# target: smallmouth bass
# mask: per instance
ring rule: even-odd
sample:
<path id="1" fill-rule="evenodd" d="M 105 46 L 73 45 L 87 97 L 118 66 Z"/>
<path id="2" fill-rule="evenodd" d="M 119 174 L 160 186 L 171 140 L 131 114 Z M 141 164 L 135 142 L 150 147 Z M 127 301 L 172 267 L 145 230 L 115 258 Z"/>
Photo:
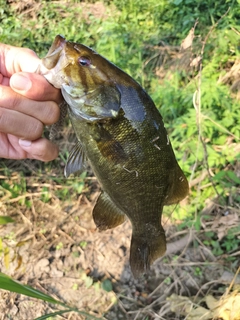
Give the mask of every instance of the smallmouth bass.
<path id="1" fill-rule="evenodd" d="M 164 230 L 161 224 L 161 217 L 164 205 L 175 204 L 187 196 L 189 187 L 185 176 L 177 162 L 161 116 L 150 97 L 138 83 L 123 71 L 103 57 L 85 45 L 67 41 L 58 34 L 46 57 L 42 59 L 39 71 L 53 86 L 60 89 L 68 107 L 69 116 L 78 140 L 77 144 L 71 152 L 65 170 L 66 176 L 84 169 L 84 162 L 88 161 L 101 186 L 102 191 L 93 210 L 93 218 L 97 227 L 102 230 L 116 227 L 125 221 L 126 216 L 130 219 L 132 226 L 132 234 L 130 254 L 130 262 L 132 273 L 136 277 L 148 270 L 150 265 L 166 252 L 166 242 Z"/>

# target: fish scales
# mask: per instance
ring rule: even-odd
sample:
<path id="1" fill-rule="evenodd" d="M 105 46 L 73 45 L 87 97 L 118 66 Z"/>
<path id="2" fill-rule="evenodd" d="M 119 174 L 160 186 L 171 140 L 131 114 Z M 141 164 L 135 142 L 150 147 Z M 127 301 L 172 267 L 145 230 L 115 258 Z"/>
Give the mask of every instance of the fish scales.
<path id="1" fill-rule="evenodd" d="M 64 98 L 68 105 L 69 115 L 75 132 L 78 139 L 78 143 L 70 154 L 65 171 L 67 176 L 85 168 L 84 164 L 87 159 L 102 188 L 102 192 L 93 210 L 93 218 L 100 231 L 115 227 L 124 222 L 127 216 L 130 220 L 132 225 L 132 236 L 130 254 L 130 263 L 133 275 L 137 277 L 148 270 L 149 266 L 166 252 L 166 242 L 164 230 L 161 224 L 161 217 L 164 205 L 177 203 L 188 195 L 188 182 L 177 162 L 161 116 L 150 97 L 139 84 L 123 71 L 103 57 L 84 45 L 67 41 L 61 36 L 57 36 L 47 55 L 42 61 L 39 70 L 52 85 L 61 89 Z"/>

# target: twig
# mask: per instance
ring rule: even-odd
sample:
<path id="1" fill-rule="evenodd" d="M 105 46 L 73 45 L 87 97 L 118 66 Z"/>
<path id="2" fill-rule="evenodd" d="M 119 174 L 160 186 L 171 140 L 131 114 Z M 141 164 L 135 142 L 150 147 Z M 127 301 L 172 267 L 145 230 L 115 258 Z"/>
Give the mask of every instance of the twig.
<path id="1" fill-rule="evenodd" d="M 167 244 L 167 248 L 166 255 L 173 254 L 184 249 L 188 247 L 188 246 L 192 241 L 194 237 L 194 232 L 191 228 L 190 230 L 190 233 L 186 235 L 180 239 L 177 240 L 171 243 L 169 243 Z"/>
<path id="2" fill-rule="evenodd" d="M 238 35 L 240 35 L 240 33 L 236 28 L 232 27 L 230 28 Z"/>
<path id="3" fill-rule="evenodd" d="M 203 139 L 202 131 L 201 128 L 201 124 L 203 117 L 202 113 L 201 112 L 201 85 L 202 79 L 203 61 L 203 57 L 205 49 L 205 47 L 210 36 L 212 32 L 220 22 L 228 13 L 230 9 L 230 6 L 228 9 L 222 17 L 211 27 L 204 40 L 202 46 L 201 50 L 200 55 L 201 60 L 200 61 L 198 81 L 198 86 L 193 96 L 193 104 L 196 111 L 196 119 L 198 132 L 198 136 L 197 155 L 198 155 L 200 144 L 202 145 L 204 153 L 204 161 L 208 173 L 209 179 L 217 195 L 220 196 L 216 187 L 213 181 L 208 162 L 208 153 L 206 145 Z M 194 172 L 196 168 L 196 164 L 195 166 L 194 164 L 193 172 L 191 176 L 192 179 Z"/>
<path id="4" fill-rule="evenodd" d="M 39 197 L 43 195 L 43 194 L 47 194 L 50 192 L 44 191 L 43 192 L 29 193 L 27 193 L 25 194 L 12 199 L 6 200 L 4 200 L 2 199 L 3 204 L 4 203 L 13 203 L 26 198 L 28 197 L 32 198 L 34 196 Z"/>
<path id="5" fill-rule="evenodd" d="M 194 179 L 189 182 L 189 186 L 190 188 L 198 184 L 204 180 L 208 174 L 207 170 L 203 170 L 201 174 L 201 175 Z"/>
<path id="6" fill-rule="evenodd" d="M 202 285 L 201 287 L 195 296 L 194 299 L 195 300 L 197 299 L 199 295 L 206 286 L 207 288 L 207 286 L 219 283 L 221 284 L 222 283 L 222 279 L 218 280 L 216 280 L 210 281 Z"/>
<path id="7" fill-rule="evenodd" d="M 238 267 L 237 271 L 234 276 L 232 281 L 229 287 L 228 287 L 224 296 L 227 296 L 232 288 L 235 282 L 240 271 L 240 267 Z"/>
<path id="8" fill-rule="evenodd" d="M 212 123 L 220 128 L 231 136 L 235 139 L 240 141 L 240 138 L 232 133 L 224 127 L 218 123 L 214 121 L 214 120 L 209 117 L 205 115 L 202 115 L 202 118 L 206 119 L 212 122 Z"/>

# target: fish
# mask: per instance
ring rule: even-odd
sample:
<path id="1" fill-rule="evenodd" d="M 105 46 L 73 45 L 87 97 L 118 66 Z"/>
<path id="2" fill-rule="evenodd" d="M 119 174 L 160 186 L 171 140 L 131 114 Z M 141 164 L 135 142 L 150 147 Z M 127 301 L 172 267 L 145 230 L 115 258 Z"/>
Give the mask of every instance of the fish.
<path id="1" fill-rule="evenodd" d="M 148 272 L 151 264 L 166 252 L 166 239 L 164 229 L 161 223 L 162 212 L 165 205 L 176 204 L 188 195 L 189 189 L 188 182 L 175 157 L 169 137 L 164 126 L 163 119 L 150 96 L 132 77 L 89 47 L 79 43 L 68 41 L 61 35 L 57 35 L 46 56 L 41 61 L 38 71 L 55 87 L 61 90 L 70 119 L 78 141 L 70 153 L 65 169 L 65 176 L 82 172 L 89 164 L 101 187 L 101 192 L 93 209 L 93 218 L 97 228 L 102 231 L 120 226 L 128 217 L 132 226 L 132 232 L 130 252 L 130 264 L 133 276 L 137 278 Z"/>

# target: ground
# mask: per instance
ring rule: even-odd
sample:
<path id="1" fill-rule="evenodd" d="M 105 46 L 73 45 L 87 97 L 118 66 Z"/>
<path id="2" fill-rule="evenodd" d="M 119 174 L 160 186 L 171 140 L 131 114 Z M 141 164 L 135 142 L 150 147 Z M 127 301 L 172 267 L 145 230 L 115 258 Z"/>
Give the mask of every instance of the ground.
<path id="1" fill-rule="evenodd" d="M 8 194 L 2 195 L 0 211 L 2 216 L 8 214 L 17 222 L 1 227 L 2 247 L 2 254 L 0 262 L 0 270 L 13 278 L 51 295 L 56 298 L 87 312 L 110 319 L 183 319 L 184 312 L 175 308 L 172 300 L 175 296 L 193 297 L 196 305 L 206 306 L 205 298 L 209 294 L 219 298 L 230 284 L 239 264 L 239 259 L 233 263 L 226 258 L 239 256 L 238 249 L 230 253 L 224 253 L 217 257 L 212 253 L 210 248 L 203 243 L 206 232 L 210 230 L 218 232 L 218 236 L 222 237 L 226 231 L 239 223 L 239 209 L 233 208 L 224 213 L 220 206 L 212 201 L 206 204 L 205 210 L 202 214 L 201 231 L 189 230 L 177 231 L 176 225 L 170 223 L 169 218 L 163 217 L 163 222 L 168 242 L 168 248 L 167 255 L 154 263 L 149 273 L 140 279 L 134 279 L 131 273 L 129 265 L 129 250 L 131 234 L 131 225 L 129 221 L 114 229 L 99 233 L 93 222 L 91 213 L 93 205 L 99 193 L 98 185 L 94 177 L 89 176 L 85 192 L 81 193 L 75 201 L 61 201 L 50 192 L 48 201 L 44 200 L 41 191 L 43 187 L 54 190 L 62 187 L 45 177 L 45 182 L 35 181 L 35 188 L 32 183 L 32 177 L 26 177 L 27 184 L 26 191 L 23 195 L 14 199 Z M 1 312 L 0 319 L 16 319 L 23 320 L 32 319 L 56 310 L 55 306 L 27 297 L 1 290 L 0 308 Z M 8 182 L 13 181 L 17 185 L 22 179 L 20 174 L 16 172 L 10 177 L 0 176 Z M 81 319 L 80 315 L 72 313 L 61 317 L 67 319 Z M 235 287 L 240 281 L 239 276 L 234 283 Z M 203 218 L 207 215 L 211 217 L 207 221 Z M 27 205 L 30 199 L 31 206 Z"/>

